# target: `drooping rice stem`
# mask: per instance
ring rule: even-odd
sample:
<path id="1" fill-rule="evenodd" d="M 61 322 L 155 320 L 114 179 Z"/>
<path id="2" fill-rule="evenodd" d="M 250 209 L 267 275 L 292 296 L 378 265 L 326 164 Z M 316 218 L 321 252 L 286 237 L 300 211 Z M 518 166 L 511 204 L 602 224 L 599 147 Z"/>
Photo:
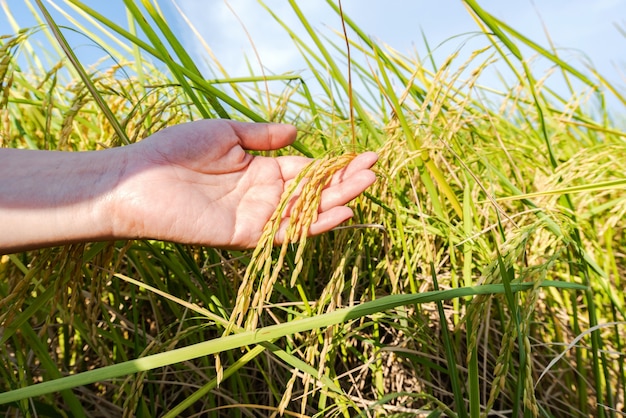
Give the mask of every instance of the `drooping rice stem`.
<path id="1" fill-rule="evenodd" d="M 322 192 L 332 179 L 334 174 L 349 164 L 356 155 L 351 153 L 337 156 L 331 156 L 315 160 L 305 167 L 289 188 L 285 190 L 275 211 L 266 224 L 261 237 L 253 253 L 237 295 L 237 303 L 231 314 L 230 323 L 225 332 L 229 334 L 235 324 L 240 327 L 245 320 L 247 329 L 256 329 L 259 317 L 265 304 L 269 301 L 274 286 L 282 269 L 284 258 L 290 244 L 298 244 L 295 256 L 295 265 L 291 275 L 291 286 L 293 287 L 303 267 L 303 255 L 310 227 L 317 219 Z M 289 207 L 289 221 L 277 260 L 273 263 L 272 252 L 276 234 Z"/>

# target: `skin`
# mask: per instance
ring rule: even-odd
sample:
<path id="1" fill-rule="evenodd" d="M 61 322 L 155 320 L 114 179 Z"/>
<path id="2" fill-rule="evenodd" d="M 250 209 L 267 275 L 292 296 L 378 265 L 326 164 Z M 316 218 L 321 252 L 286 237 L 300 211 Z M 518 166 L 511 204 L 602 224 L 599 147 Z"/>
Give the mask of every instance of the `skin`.
<path id="1" fill-rule="evenodd" d="M 259 240 L 263 227 L 274 211 L 284 190 L 310 159 L 296 156 L 267 157 L 250 155 L 246 150 L 274 150 L 287 146 L 295 140 L 297 130 L 291 125 L 246 123 L 224 120 L 201 120 L 167 128 L 133 145 L 100 151 L 67 152 L 0 149 L 0 254 L 78 242 L 145 238 L 231 249 L 253 248 Z M 346 204 L 360 194 L 376 180 L 371 168 L 377 158 L 376 153 L 366 152 L 358 156 L 345 168 L 337 173 L 323 193 L 318 219 L 310 229 L 311 236 L 326 232 L 350 218 L 353 214 Z M 282 242 L 289 217 L 288 210 L 282 220 L 276 243 Z"/>

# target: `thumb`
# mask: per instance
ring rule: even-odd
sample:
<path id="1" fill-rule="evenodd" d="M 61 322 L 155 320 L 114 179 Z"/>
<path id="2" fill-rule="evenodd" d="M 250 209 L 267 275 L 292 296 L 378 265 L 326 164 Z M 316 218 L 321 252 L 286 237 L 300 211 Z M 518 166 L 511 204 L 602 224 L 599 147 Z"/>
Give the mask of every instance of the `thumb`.
<path id="1" fill-rule="evenodd" d="M 295 127 L 287 124 L 269 123 L 252 123 L 233 121 L 227 121 L 239 139 L 241 147 L 247 150 L 255 150 L 262 151 L 279 149 L 291 144 L 295 141 L 297 132 Z"/>

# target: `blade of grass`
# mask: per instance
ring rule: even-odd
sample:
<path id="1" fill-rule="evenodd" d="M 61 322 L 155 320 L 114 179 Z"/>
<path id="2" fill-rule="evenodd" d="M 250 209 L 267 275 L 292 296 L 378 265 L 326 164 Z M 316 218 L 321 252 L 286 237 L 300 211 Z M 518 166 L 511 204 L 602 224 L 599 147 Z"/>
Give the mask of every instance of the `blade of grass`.
<path id="1" fill-rule="evenodd" d="M 342 394 L 341 389 L 328 376 L 318 376 L 318 371 L 310 365 L 293 355 L 288 353 L 273 343 L 273 340 L 259 342 L 262 347 L 292 367 L 300 370 L 322 381 L 325 387 L 336 394 Z M 219 324 L 224 328 L 229 325 L 229 320 L 213 313 L 207 309 L 181 299 L 176 297 L 171 294 L 119 273 L 114 273 L 115 276 L 134 285 L 145 288 L 150 291 L 185 308 L 195 312 Z M 236 328 L 232 330 L 236 333 L 243 333 L 243 328 Z M 224 372 L 224 378 L 232 375 Z M 215 379 L 215 384 L 220 383 Z M 257 356 L 252 356 L 251 360 Z M 208 385 L 212 385 L 211 381 Z"/>
<path id="2" fill-rule="evenodd" d="M 183 90 L 192 101 L 197 109 L 204 118 L 210 118 L 212 115 L 206 107 L 197 96 L 194 90 L 178 68 L 167 49 L 156 32 L 146 19 L 134 1 L 124 0 L 126 7 L 134 18 L 155 49 L 159 53 L 159 57 L 168 67 L 177 81 L 179 82 Z M 162 21 L 155 12 L 153 8 L 146 7 L 147 1 L 142 1 L 156 25 L 161 29 Z M 230 118 L 224 110 L 219 104 L 214 109 L 222 118 Z M 195 66 L 187 69 L 191 72 L 198 72 Z M 170 45 L 178 54 L 177 45 Z M 157 20 L 155 21 L 155 16 L 157 16 Z"/>
<path id="3" fill-rule="evenodd" d="M 526 60 L 524 60 L 518 48 L 506 35 L 500 28 L 497 20 L 483 9 L 473 0 L 463 0 L 475 14 L 475 18 L 488 27 L 493 33 L 521 63 L 524 71 L 524 78 L 514 69 L 509 60 L 506 60 L 510 67 L 518 76 L 521 85 L 526 85 L 534 101 L 540 127 L 540 131 L 547 149 L 549 160 L 554 169 L 558 164 L 554 152 L 552 142 L 548 134 L 544 114 L 543 104 L 545 100 L 539 101 L 540 97 L 536 89 L 537 84 Z M 490 35 L 489 39 L 497 46 Z M 501 56 L 506 56 L 501 53 Z"/>
<path id="4" fill-rule="evenodd" d="M 168 411 L 162 418 L 171 418 L 180 417 L 182 412 L 207 395 L 211 391 L 218 387 L 220 381 L 227 379 L 259 355 L 266 351 L 267 347 L 264 345 L 257 345 L 246 353 L 233 364 L 224 370 L 223 376 L 218 382 L 218 378 L 213 378 L 203 386 L 194 392 L 194 394 L 188 397 Z"/>
<path id="5" fill-rule="evenodd" d="M 576 186 L 572 186 L 563 188 L 530 193 L 508 196 L 494 199 L 499 202 L 503 201 L 522 200 L 528 199 L 536 197 L 561 195 L 566 194 L 600 191 L 603 191 L 617 189 L 626 189 L 626 179 L 620 179 L 614 180 Z"/>
<path id="6" fill-rule="evenodd" d="M 477 17 L 481 19 L 493 33 L 511 52 L 518 60 L 522 61 L 523 59 L 521 53 L 517 47 L 504 33 L 500 28 L 498 22 L 492 15 L 488 13 L 481 7 L 478 4 L 475 0 L 463 0 L 471 10 L 475 13 Z"/>
<path id="7" fill-rule="evenodd" d="M 121 125 L 111 110 L 107 103 L 100 94 L 91 79 L 74 53 L 72 49 L 63 35 L 59 27 L 49 13 L 47 9 L 43 4 L 41 0 L 35 0 L 41 11 L 47 23 L 65 54 L 79 75 L 81 79 L 90 92 L 92 96 L 121 141 L 126 144 L 131 144 Z"/>
<path id="8" fill-rule="evenodd" d="M 114 36 L 109 32 L 100 24 L 88 14 L 78 10 L 80 16 L 88 22 L 94 28 L 89 28 L 80 22 L 77 18 L 60 6 L 51 0 L 47 0 L 48 4 L 72 24 L 76 27 L 77 32 L 81 33 L 91 39 L 102 49 L 115 54 L 118 61 L 124 56 L 131 53 L 134 48 L 133 46 L 130 47 L 118 38 Z M 128 26 L 133 30 L 132 23 Z M 69 0 L 63 0 L 67 5 Z M 105 37 L 111 41 L 109 42 L 105 41 Z M 104 37 L 97 35 L 101 32 Z"/>
<path id="9" fill-rule="evenodd" d="M 597 83 L 593 82 L 590 78 L 573 66 L 545 48 L 530 39 L 514 29 L 505 22 L 492 16 L 491 17 L 492 22 L 496 25 L 512 35 L 513 37 L 552 62 L 560 68 L 579 79 L 581 81 L 594 89 L 598 88 Z M 614 86 L 603 77 L 595 71 L 592 72 L 598 78 L 601 84 L 611 91 L 621 103 L 626 104 L 626 98 L 614 88 Z"/>
<path id="10" fill-rule="evenodd" d="M 504 293 L 503 285 L 493 284 L 440 291 L 433 291 L 416 294 L 404 294 L 387 296 L 349 308 L 344 308 L 317 316 L 243 332 L 160 353 L 118 364 L 104 367 L 14 390 L 0 394 L 0 404 L 3 404 L 59 391 L 170 365 L 200 357 L 242 347 L 263 343 L 292 334 L 330 326 L 405 305 L 411 304 L 432 302 L 474 295 Z M 545 281 L 540 287 L 553 287 L 571 290 L 585 290 L 584 286 L 572 283 Z M 521 291 L 531 288 L 534 284 L 511 284 L 511 291 Z"/>
<path id="11" fill-rule="evenodd" d="M 571 349 L 576 347 L 579 342 L 584 338 L 594 332 L 600 329 L 607 327 L 613 327 L 619 325 L 626 325 L 626 321 L 614 321 L 605 323 L 598 324 L 582 332 L 573 339 L 565 346 L 564 350 L 551 360 L 538 377 L 535 382 L 535 388 L 544 377 L 565 355 Z"/>
<path id="12" fill-rule="evenodd" d="M 21 332 L 29 342 L 31 348 L 36 354 L 44 370 L 54 379 L 63 379 L 61 372 L 58 369 L 56 364 L 50 356 L 48 352 L 48 347 L 27 322 L 20 327 Z M 84 411 L 78 398 L 69 388 L 59 390 L 73 416 L 86 418 L 87 416 Z"/>
<path id="13" fill-rule="evenodd" d="M 265 122 L 263 118 L 231 98 L 224 92 L 212 86 L 205 80 L 197 74 L 172 60 L 162 56 L 164 47 L 160 49 L 152 46 L 134 35 L 93 9 L 78 0 L 66 0 L 74 7 L 85 12 L 133 44 L 138 46 L 145 51 L 157 59 L 174 67 L 176 72 L 184 75 L 203 89 L 210 93 L 252 120 L 258 122 Z M 157 36 L 156 41 L 160 42 Z"/>
<path id="14" fill-rule="evenodd" d="M 153 35 L 153 38 L 156 43 L 161 45 L 161 47 L 152 46 L 135 35 L 129 32 L 114 22 L 78 0 L 65 0 L 73 7 L 101 23 L 130 42 L 134 47 L 138 47 L 169 66 L 172 70 L 173 74 L 178 74 L 179 77 L 185 76 L 200 90 L 210 97 L 215 97 L 253 121 L 258 122 L 265 122 L 264 118 L 228 95 L 228 94 L 214 87 L 211 82 L 206 80 L 196 72 L 179 64 L 172 60 L 167 51 L 154 31 L 147 27 Z M 312 152 L 305 146 L 296 140 L 291 146 L 306 156 L 311 157 L 313 156 Z M 147 24 L 135 5 L 131 4 L 130 12 L 135 16 L 139 15 L 137 22 L 142 24 L 142 31 Z M 195 90 L 191 87 L 188 91 Z"/>
<path id="15" fill-rule="evenodd" d="M 347 95 L 350 91 L 350 87 L 346 79 L 333 58 L 329 53 L 327 49 L 314 30 L 294 0 L 289 0 L 289 3 L 307 32 L 313 41 L 316 47 L 324 58 L 324 62 L 329 68 L 333 78 L 342 88 Z M 358 99 L 354 100 L 353 105 L 362 123 L 365 125 L 368 132 L 374 138 L 377 143 L 381 142 L 379 138 L 378 130 L 373 125 L 370 117 L 364 110 Z"/>
<path id="16" fill-rule="evenodd" d="M 462 418 L 467 418 L 467 411 L 465 405 L 465 399 L 461 388 L 454 348 L 448 327 L 448 323 L 441 300 L 436 302 L 439 317 L 444 349 L 445 349 L 448 375 L 450 379 L 458 416 Z M 478 386 L 473 387 L 471 384 L 472 379 L 476 377 L 476 382 L 478 376 L 472 376 L 472 370 L 470 367 L 470 374 L 469 378 L 470 384 L 469 388 L 470 402 L 470 416 L 473 418 L 478 416 L 479 409 L 475 409 L 480 406 Z M 430 265 L 434 291 L 439 291 L 439 286 L 434 263 L 431 260 Z M 477 402 L 474 408 L 472 408 L 473 402 Z"/>
<path id="17" fill-rule="evenodd" d="M 518 373 L 515 374 L 517 381 L 515 385 L 516 391 L 513 401 L 513 406 L 512 417 L 516 418 L 523 404 L 525 384 L 524 386 L 525 374 L 526 355 L 522 340 L 519 311 L 518 307 L 517 298 L 513 291 L 511 286 L 514 281 L 514 274 L 513 267 L 508 267 L 505 263 L 496 245 L 498 267 L 504 288 L 504 292 L 506 303 L 511 313 L 512 320 L 515 326 L 514 327 L 518 342 L 518 359 L 519 357 Z M 504 234 L 504 229 L 499 221 L 499 228 L 502 234 Z"/>
<path id="18" fill-rule="evenodd" d="M 178 41 L 178 37 L 171 31 L 170 26 L 156 8 L 157 3 L 152 3 L 148 0 L 142 0 L 142 4 L 146 9 L 154 22 L 155 22 L 172 49 L 176 54 L 181 62 L 181 66 L 196 74 L 199 78 L 203 78 L 201 73 L 193 60 L 186 51 L 182 44 Z M 202 90 L 205 94 L 205 98 L 221 118 L 230 118 L 224 107 L 219 102 L 216 97 L 206 91 Z"/>

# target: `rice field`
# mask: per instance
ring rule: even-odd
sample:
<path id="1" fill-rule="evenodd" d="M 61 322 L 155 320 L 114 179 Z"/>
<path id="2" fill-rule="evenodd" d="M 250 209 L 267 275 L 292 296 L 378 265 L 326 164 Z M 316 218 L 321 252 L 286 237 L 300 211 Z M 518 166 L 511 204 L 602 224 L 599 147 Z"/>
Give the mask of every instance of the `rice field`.
<path id="1" fill-rule="evenodd" d="M 101 417 L 159 416 L 428 417 L 617 417 L 626 415 L 626 321 L 624 292 L 626 268 L 626 138 L 623 87 L 610 84 L 602 75 L 563 59 L 553 47 L 540 45 L 493 16 L 474 0 L 464 0 L 484 40 L 483 46 L 437 63 L 419 55 L 406 55 L 372 40 L 331 0 L 327 5 L 346 26 L 316 31 L 295 0 L 288 1 L 308 36 L 300 36 L 266 5 L 267 17 L 282 25 L 309 66 L 303 73 L 231 75 L 215 60 L 208 80 L 171 30 L 155 1 L 124 2 L 133 25 L 123 26 L 77 0 L 57 2 L 72 19 L 73 28 L 60 27 L 48 12 L 49 3 L 28 0 L 43 26 L 13 30 L 0 39 L 0 147 L 77 151 L 105 149 L 134 143 L 168 126 L 202 118 L 286 122 L 299 128 L 295 146 L 272 154 L 303 154 L 317 160 L 302 176 L 300 199 L 286 245 L 273 246 L 276 223 L 270 220 L 256 250 L 234 251 L 148 240 L 78 244 L 2 256 L 0 263 L 0 411 L 4 416 Z M 354 220 L 324 235 L 305 237 L 329 175 L 365 150 L 378 152 L 377 182 L 351 204 Z M 109 58 L 97 63 L 83 62 L 74 55 L 69 34 L 84 33 Z M 496 66 L 514 79 L 498 88 L 483 86 L 483 76 Z M 529 62 L 544 62 L 551 71 L 538 73 Z"/>

